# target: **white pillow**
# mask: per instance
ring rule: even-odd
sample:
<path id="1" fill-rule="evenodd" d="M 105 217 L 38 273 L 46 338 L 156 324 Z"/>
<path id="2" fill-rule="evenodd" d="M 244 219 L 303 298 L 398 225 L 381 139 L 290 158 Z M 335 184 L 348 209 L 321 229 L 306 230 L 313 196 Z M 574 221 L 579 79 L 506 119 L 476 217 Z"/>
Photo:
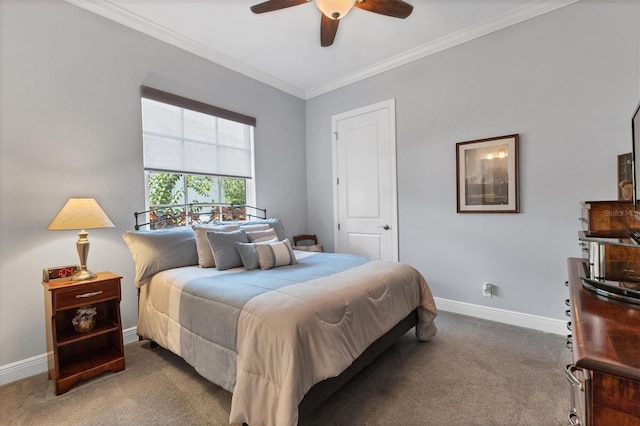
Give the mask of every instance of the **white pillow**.
<path id="1" fill-rule="evenodd" d="M 297 246 L 296 246 L 291 247 L 295 250 L 305 251 L 312 252 L 322 252 L 322 244 L 313 244 L 315 245 Z"/>
<path id="2" fill-rule="evenodd" d="M 277 237 L 276 233 L 274 229 L 268 228 L 270 229 L 258 231 L 253 231 L 251 232 L 247 231 L 247 235 L 249 242 L 256 243 L 264 242 L 276 239 L 277 242 Z M 242 228 L 243 230 L 247 228 L 246 226 Z"/>
<path id="3" fill-rule="evenodd" d="M 266 224 L 275 230 L 279 240 L 284 240 L 286 236 L 285 230 L 281 220 L 278 218 L 269 218 L 267 219 L 257 219 L 246 221 L 218 221 L 211 223 L 214 225 L 238 225 L 244 229 L 248 226 L 253 226 L 259 224 Z"/>
<path id="4" fill-rule="evenodd" d="M 198 259 L 198 265 L 203 268 L 210 268 L 216 266 L 209 240 L 208 241 L 207 234 L 208 231 L 225 232 L 231 232 L 239 229 L 239 226 L 235 225 L 222 225 L 216 226 L 198 225 L 194 225 L 193 228 L 195 232 L 195 236 Z"/>
<path id="5" fill-rule="evenodd" d="M 297 263 L 296 259 L 288 239 L 282 240 L 284 241 L 265 244 L 255 244 L 254 246 L 258 256 L 259 265 L 261 269 L 265 270 L 280 266 L 288 265 Z"/>

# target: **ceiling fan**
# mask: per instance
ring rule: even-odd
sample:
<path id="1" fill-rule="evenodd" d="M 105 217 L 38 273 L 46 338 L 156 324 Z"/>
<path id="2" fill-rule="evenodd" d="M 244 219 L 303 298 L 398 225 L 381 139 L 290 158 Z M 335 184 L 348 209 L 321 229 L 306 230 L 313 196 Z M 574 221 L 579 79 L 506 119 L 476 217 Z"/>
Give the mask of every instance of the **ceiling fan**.
<path id="1" fill-rule="evenodd" d="M 315 4 L 322 13 L 321 24 L 321 46 L 326 47 L 333 44 L 340 20 L 354 7 L 375 13 L 403 19 L 409 16 L 413 10 L 413 6 L 401 0 L 315 0 Z M 257 14 L 264 13 L 299 5 L 309 2 L 313 0 L 269 0 L 250 7 L 251 11 Z"/>

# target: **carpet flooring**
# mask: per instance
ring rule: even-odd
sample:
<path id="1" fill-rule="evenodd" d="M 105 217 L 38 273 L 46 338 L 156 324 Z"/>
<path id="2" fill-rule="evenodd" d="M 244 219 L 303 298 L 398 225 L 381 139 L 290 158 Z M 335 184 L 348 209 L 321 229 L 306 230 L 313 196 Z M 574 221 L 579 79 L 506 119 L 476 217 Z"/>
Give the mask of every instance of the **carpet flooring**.
<path id="1" fill-rule="evenodd" d="M 543 426 L 566 425 L 569 408 L 569 385 L 564 375 L 564 365 L 570 362 L 570 355 L 561 336 L 440 311 L 436 321 L 438 333 L 431 342 L 418 342 L 411 330 L 353 379 L 313 412 L 300 419 L 299 425 L 456 425 Z M 126 369 L 118 373 L 108 373 L 80 383 L 63 395 L 55 396 L 53 386 L 44 373 L 0 387 L 0 425 L 227 425 L 232 394 L 202 378 L 180 358 L 161 348 L 150 348 L 149 342 L 137 342 L 125 346 Z"/>

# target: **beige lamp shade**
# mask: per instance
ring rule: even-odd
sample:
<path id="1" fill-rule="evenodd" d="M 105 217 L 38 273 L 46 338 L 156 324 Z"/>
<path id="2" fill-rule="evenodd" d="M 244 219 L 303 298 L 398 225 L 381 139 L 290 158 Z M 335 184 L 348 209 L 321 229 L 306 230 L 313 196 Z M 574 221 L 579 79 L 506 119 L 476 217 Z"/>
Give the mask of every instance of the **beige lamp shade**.
<path id="1" fill-rule="evenodd" d="M 71 279 L 75 281 L 79 281 L 88 280 L 96 278 L 96 274 L 87 269 L 87 259 L 90 245 L 86 229 L 106 228 L 115 226 L 103 210 L 93 198 L 71 198 L 60 211 L 50 224 L 48 230 L 82 230 L 78 233 L 79 238 L 76 244 L 80 262 L 80 269 Z"/>
<path id="2" fill-rule="evenodd" d="M 75 230 L 114 227 L 113 223 L 99 205 L 95 199 L 91 198 L 70 198 L 50 224 L 48 230 Z"/>

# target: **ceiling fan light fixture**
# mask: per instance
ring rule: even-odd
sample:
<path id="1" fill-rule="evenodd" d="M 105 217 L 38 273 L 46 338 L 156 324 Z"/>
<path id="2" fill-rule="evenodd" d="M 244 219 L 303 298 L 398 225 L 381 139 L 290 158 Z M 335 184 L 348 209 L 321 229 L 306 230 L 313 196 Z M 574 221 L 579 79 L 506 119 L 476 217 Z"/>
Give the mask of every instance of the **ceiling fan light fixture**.
<path id="1" fill-rule="evenodd" d="M 343 18 L 353 7 L 357 0 L 315 0 L 315 3 L 318 9 L 327 17 L 331 19 L 336 20 Z"/>

